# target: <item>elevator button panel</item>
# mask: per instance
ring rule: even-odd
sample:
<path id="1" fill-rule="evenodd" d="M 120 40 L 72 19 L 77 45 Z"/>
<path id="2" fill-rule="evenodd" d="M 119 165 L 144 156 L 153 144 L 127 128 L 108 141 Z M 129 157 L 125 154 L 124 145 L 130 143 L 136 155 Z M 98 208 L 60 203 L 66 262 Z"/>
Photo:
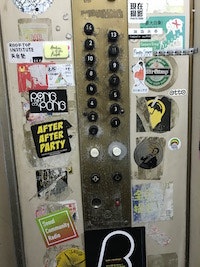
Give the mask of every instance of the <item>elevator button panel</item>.
<path id="1" fill-rule="evenodd" d="M 121 0 L 112 1 L 102 0 L 84 1 L 86 0 L 72 0 L 75 64 L 77 99 L 77 107 L 79 123 L 80 152 L 81 172 L 83 202 L 84 224 L 86 230 L 131 226 L 131 193 L 130 182 L 131 178 L 130 171 L 129 138 L 130 134 L 129 127 L 130 123 L 129 96 L 128 42 L 127 7 L 127 1 Z"/>

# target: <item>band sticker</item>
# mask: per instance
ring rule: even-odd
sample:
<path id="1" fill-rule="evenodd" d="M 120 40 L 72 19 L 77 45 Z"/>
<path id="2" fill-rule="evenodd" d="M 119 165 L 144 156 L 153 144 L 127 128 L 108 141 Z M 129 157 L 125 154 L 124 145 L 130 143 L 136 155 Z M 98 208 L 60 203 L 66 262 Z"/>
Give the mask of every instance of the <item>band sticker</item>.
<path id="1" fill-rule="evenodd" d="M 156 183 L 140 184 L 133 186 L 132 191 L 133 214 L 133 218 L 134 222 L 141 222 L 160 221 L 173 220 L 173 182 L 166 183 L 154 182 Z"/>
<path id="2" fill-rule="evenodd" d="M 149 267 L 153 267 L 157 266 L 162 267 L 167 266 L 178 267 L 178 257 L 176 253 L 169 253 L 165 254 L 151 255 L 147 256 L 148 266 Z"/>
<path id="3" fill-rule="evenodd" d="M 67 134 L 67 129 L 71 127 L 70 123 L 66 120 L 61 120 L 59 121 L 55 121 L 47 123 L 39 124 L 31 126 L 31 129 L 36 149 L 37 154 L 39 158 L 55 155 L 62 153 L 70 152 L 71 150 L 68 133 Z"/>
<path id="4" fill-rule="evenodd" d="M 66 90 L 49 90 L 41 91 L 37 90 L 35 91 L 31 90 L 29 91 L 30 109 L 31 113 L 59 112 L 59 113 L 68 111 L 67 104 L 67 95 Z"/>
<path id="5" fill-rule="evenodd" d="M 36 218 L 37 223 L 44 240 L 47 247 L 54 246 L 61 243 L 78 237 L 78 233 L 77 232 L 72 218 L 68 209 L 66 207 L 65 209 L 54 212 L 42 217 Z"/>
<path id="6" fill-rule="evenodd" d="M 148 224 L 146 227 L 146 234 L 158 244 L 162 246 L 163 247 L 164 247 L 168 245 L 169 245 L 172 240 L 168 235 L 167 237 L 167 234 L 161 231 L 155 224 L 151 225 Z"/>
<path id="7" fill-rule="evenodd" d="M 86 266 L 95 266 L 99 267 L 103 266 L 108 267 L 114 267 L 137 266 L 144 267 L 146 266 L 145 245 L 145 227 L 135 227 L 133 228 L 111 229 L 98 230 L 88 231 L 85 232 L 85 244 L 86 262 Z"/>

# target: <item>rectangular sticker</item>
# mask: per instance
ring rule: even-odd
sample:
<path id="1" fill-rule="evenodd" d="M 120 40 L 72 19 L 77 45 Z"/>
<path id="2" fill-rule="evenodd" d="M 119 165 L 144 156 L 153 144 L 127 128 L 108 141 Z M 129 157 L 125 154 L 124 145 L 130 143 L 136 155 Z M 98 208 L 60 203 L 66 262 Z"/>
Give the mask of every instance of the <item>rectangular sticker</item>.
<path id="1" fill-rule="evenodd" d="M 131 23 L 142 23 L 146 21 L 146 15 L 147 5 L 146 0 L 128 0 L 128 22 Z"/>
<path id="2" fill-rule="evenodd" d="M 61 113 L 62 112 L 67 112 L 67 95 L 66 90 L 47 90 L 43 91 L 37 90 L 34 91 L 32 90 L 29 91 L 30 109 L 31 113 L 42 113 L 57 112 Z"/>
<path id="3" fill-rule="evenodd" d="M 86 266 L 90 267 L 95 266 L 99 267 L 103 266 L 108 267 L 115 267 L 137 266 L 144 267 L 146 266 L 145 243 L 145 227 L 136 227 L 132 228 L 128 228 L 114 229 L 110 229 L 87 231 L 85 233 L 85 244 L 86 262 Z"/>
<path id="4" fill-rule="evenodd" d="M 74 72 L 73 65 L 71 64 L 49 64 L 47 69 L 48 81 L 48 85 L 50 88 L 53 87 L 60 87 L 73 86 L 75 85 L 74 78 Z"/>
<path id="5" fill-rule="evenodd" d="M 67 129 L 71 127 L 70 123 L 66 120 L 58 120 L 60 121 L 55 121 L 31 126 L 31 129 L 36 149 L 37 154 L 39 158 L 50 156 L 62 153 L 70 152 L 71 150 L 71 146 L 69 141 L 69 137 L 67 131 Z"/>
<path id="6" fill-rule="evenodd" d="M 77 232 L 72 218 L 68 209 L 66 207 L 65 209 L 54 212 L 36 219 L 39 228 L 44 240 L 47 247 L 54 246 L 61 243 L 78 237 L 78 233 Z"/>
<path id="7" fill-rule="evenodd" d="M 134 222 L 143 222 L 158 221 L 171 220 L 173 217 L 173 183 L 164 183 L 154 182 L 156 183 L 140 184 L 133 186 L 132 190 L 133 212 L 133 216 Z"/>

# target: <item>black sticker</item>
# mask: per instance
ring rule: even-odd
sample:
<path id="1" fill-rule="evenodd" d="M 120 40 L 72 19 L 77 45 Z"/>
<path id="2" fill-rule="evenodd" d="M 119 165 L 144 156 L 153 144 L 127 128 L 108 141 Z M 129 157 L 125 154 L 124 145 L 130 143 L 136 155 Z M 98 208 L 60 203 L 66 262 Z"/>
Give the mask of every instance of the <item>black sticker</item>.
<path id="1" fill-rule="evenodd" d="M 140 167 L 144 169 L 152 169 L 156 167 L 162 162 L 163 156 L 163 148 L 161 144 L 159 143 L 159 139 L 155 138 L 146 138 L 141 142 L 139 143 L 135 149 L 134 153 L 134 157 L 136 164 Z"/>
<path id="2" fill-rule="evenodd" d="M 132 228 L 128 227 L 129 228 L 115 229 L 110 229 L 87 231 L 85 233 L 85 241 L 86 263 L 86 267 L 95 267 L 93 266 L 102 267 L 122 267 L 137 266 L 144 267 L 146 266 L 145 243 L 145 227 L 136 227 Z"/>
<path id="3" fill-rule="evenodd" d="M 58 120 L 60 121 L 55 121 L 31 126 L 31 129 L 36 149 L 38 157 L 40 158 L 48 156 L 51 156 L 62 153 L 69 152 L 71 151 L 71 148 L 67 131 L 67 129 L 71 127 L 71 125 L 68 121 L 64 120 Z"/>
<path id="4" fill-rule="evenodd" d="M 62 112 L 67 112 L 67 95 L 66 90 L 31 90 L 29 91 L 30 109 L 31 113 L 42 113 L 57 112 L 61 113 Z"/>

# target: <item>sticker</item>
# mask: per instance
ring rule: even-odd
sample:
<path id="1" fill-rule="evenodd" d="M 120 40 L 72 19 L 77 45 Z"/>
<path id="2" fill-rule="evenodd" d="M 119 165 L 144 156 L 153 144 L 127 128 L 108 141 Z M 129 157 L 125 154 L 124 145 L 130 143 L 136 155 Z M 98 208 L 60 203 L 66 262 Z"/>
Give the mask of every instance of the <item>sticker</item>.
<path id="1" fill-rule="evenodd" d="M 160 180 L 163 174 L 163 167 L 164 163 L 163 161 L 166 142 L 165 138 L 151 137 L 141 137 L 136 139 L 136 143 L 137 145 L 134 152 L 134 159 L 136 163 L 138 166 L 138 172 L 135 173 L 135 179 L 146 180 Z"/>
<path id="2" fill-rule="evenodd" d="M 52 30 L 52 24 L 50 19 L 48 18 L 39 18 L 32 20 L 34 19 L 24 18 L 18 20 L 18 23 L 20 40 L 32 42 L 36 41 L 38 42 L 51 40 L 52 38 L 52 33 L 51 28 Z"/>
<path id="3" fill-rule="evenodd" d="M 133 186 L 132 191 L 133 214 L 133 218 L 134 222 L 141 222 L 160 221 L 173 220 L 173 183 L 166 183 L 154 182 L 156 183 L 140 184 Z"/>
<path id="4" fill-rule="evenodd" d="M 167 236 L 163 231 L 162 233 L 156 225 L 153 225 L 149 226 L 149 224 L 146 228 L 146 232 L 148 236 L 152 238 L 155 242 L 163 247 L 166 246 L 171 242 L 171 238 Z"/>
<path id="5" fill-rule="evenodd" d="M 28 102 L 24 102 L 23 104 L 22 102 L 22 106 L 24 113 L 24 115 L 26 119 L 26 122 L 32 125 L 37 123 L 41 123 L 44 122 L 48 115 L 43 113 L 31 113 L 30 108 L 30 103 Z"/>
<path id="6" fill-rule="evenodd" d="M 54 212 L 36 219 L 39 228 L 44 240 L 47 247 L 53 246 L 58 244 L 78 237 L 78 233 L 77 232 L 69 211 L 66 207 L 65 209 Z"/>
<path id="7" fill-rule="evenodd" d="M 154 132 L 163 133 L 169 131 L 175 126 L 179 116 L 179 111 L 177 103 L 172 99 L 165 96 L 159 95 L 160 96 L 152 97 L 143 97 L 137 98 L 137 132 Z"/>
<path id="8" fill-rule="evenodd" d="M 135 161 L 139 167 L 146 169 L 152 169 L 158 166 L 161 162 L 163 158 L 163 149 L 158 142 L 155 142 L 149 139 L 145 139 L 140 143 L 138 144 L 134 152 L 134 157 Z"/>
<path id="9" fill-rule="evenodd" d="M 72 60 L 71 45 L 72 47 L 71 41 L 62 41 L 58 42 L 54 41 L 46 41 L 42 42 L 39 41 L 35 42 L 9 42 L 7 46 L 8 50 L 8 58 L 10 63 L 36 63 L 44 61 L 46 61 L 54 59 L 59 59 Z"/>
<path id="10" fill-rule="evenodd" d="M 85 244 L 86 262 L 86 266 L 93 266 L 102 267 L 100 266 L 110 267 L 137 266 L 144 267 L 146 266 L 145 247 L 145 227 L 135 227 L 133 228 L 112 229 L 85 231 Z"/>
<path id="11" fill-rule="evenodd" d="M 151 57 L 153 56 L 153 52 L 152 48 L 133 48 L 133 57 L 143 58 L 147 57 Z"/>
<path id="12" fill-rule="evenodd" d="M 44 57 L 47 59 L 67 59 L 71 57 L 71 50 L 70 52 L 71 47 L 71 43 L 66 41 L 61 41 L 57 42 L 55 41 L 52 41 L 48 42 L 44 42 Z"/>
<path id="13" fill-rule="evenodd" d="M 57 263 L 56 267 L 64 267 L 68 266 L 81 267 L 86 267 L 85 259 L 85 255 L 84 251 L 77 248 L 70 248 L 65 250 L 64 250 L 59 253 L 56 257 L 56 261 Z"/>
<path id="14" fill-rule="evenodd" d="M 71 64 L 54 64 L 50 65 L 49 63 L 47 70 L 48 80 L 48 86 L 51 87 L 60 87 L 73 86 L 75 85 L 74 76 L 74 72 L 73 65 Z"/>
<path id="15" fill-rule="evenodd" d="M 47 123 L 39 124 L 31 126 L 31 129 L 36 149 L 38 157 L 40 158 L 48 156 L 56 155 L 62 153 L 70 152 L 71 150 L 68 133 L 67 134 L 67 129 L 71 127 L 70 123 L 66 120 L 62 120 L 58 121 L 55 121 Z"/>
<path id="16" fill-rule="evenodd" d="M 36 170 L 37 193 L 38 197 L 47 199 L 51 195 L 56 195 L 60 194 L 68 188 L 68 174 L 65 168 L 57 168 L 55 169 Z"/>
<path id="17" fill-rule="evenodd" d="M 130 28 L 128 31 L 129 39 L 136 40 L 136 39 L 143 40 L 148 39 L 152 39 L 153 35 L 162 35 L 163 33 L 163 29 L 161 28 L 146 28 L 148 29 L 142 28 Z"/>
<path id="18" fill-rule="evenodd" d="M 8 46 L 8 54 L 9 62 L 12 63 L 30 63 L 35 62 L 42 61 L 43 57 L 43 42 L 9 42 L 7 48 Z"/>
<path id="19" fill-rule="evenodd" d="M 172 96 L 186 96 L 187 94 L 187 90 L 185 89 L 172 89 L 169 91 L 169 95 Z"/>
<path id="20" fill-rule="evenodd" d="M 29 63 L 31 64 L 17 64 L 18 80 L 18 84 L 19 92 L 25 92 L 31 90 L 44 90 L 48 89 L 47 76 L 47 64 L 43 63 L 37 64 Z"/>
<path id="21" fill-rule="evenodd" d="M 173 151 L 178 150 L 181 148 L 181 140 L 179 138 L 175 137 L 174 137 L 170 139 L 168 143 L 168 145 L 169 149 Z"/>
<path id="22" fill-rule="evenodd" d="M 29 0 L 13 0 L 14 3 L 19 10 L 25 13 L 34 15 L 43 13 L 52 5 L 53 1 L 54 0 L 33 0 L 35 1 Z"/>
<path id="23" fill-rule="evenodd" d="M 37 90 L 37 91 L 30 90 L 29 93 L 30 105 L 30 109 L 31 113 L 60 112 L 66 112 L 68 111 L 67 106 L 67 95 L 66 90 L 49 90 L 41 91 Z"/>
<path id="24" fill-rule="evenodd" d="M 146 13 L 147 5 L 146 0 L 128 0 L 128 22 L 131 23 L 141 23 L 146 21 Z"/>
<path id="25" fill-rule="evenodd" d="M 163 57 L 154 57 L 147 60 L 145 65 L 146 67 L 146 77 L 145 82 L 146 84 L 151 90 L 156 91 L 162 91 L 167 89 L 171 87 L 174 83 L 177 77 L 177 72 L 178 68 L 176 63 L 174 59 L 172 57 L 168 57 L 167 59 Z"/>
<path id="26" fill-rule="evenodd" d="M 132 66 L 131 70 L 132 70 L 134 82 L 132 90 L 133 93 L 147 93 L 149 89 L 148 88 L 145 84 L 146 70 L 144 62 L 141 60 L 140 59 L 137 63 Z"/>
<path id="27" fill-rule="evenodd" d="M 147 0 L 147 8 L 148 6 L 147 12 L 150 13 L 157 13 L 155 14 L 162 13 L 179 13 L 183 14 L 184 12 L 184 0 L 175 0 L 177 1 L 171 0 L 165 0 L 159 1 L 161 0 L 157 0 L 151 1 L 153 0 Z"/>
<path id="28" fill-rule="evenodd" d="M 140 43 L 140 47 L 152 47 L 154 51 L 155 50 L 166 50 L 181 49 L 181 50 L 185 48 L 185 17 L 183 16 L 157 16 L 153 17 L 148 17 L 147 21 L 144 23 L 140 23 L 140 28 L 145 29 L 158 28 L 162 28 L 163 30 L 163 34 L 161 35 L 154 35 L 151 40 L 141 40 Z"/>
<path id="29" fill-rule="evenodd" d="M 166 253 L 168 254 L 151 255 L 147 256 L 148 266 L 149 267 L 157 267 L 155 266 L 163 267 L 167 266 L 174 267 L 178 267 L 178 257 L 176 253 Z"/>

